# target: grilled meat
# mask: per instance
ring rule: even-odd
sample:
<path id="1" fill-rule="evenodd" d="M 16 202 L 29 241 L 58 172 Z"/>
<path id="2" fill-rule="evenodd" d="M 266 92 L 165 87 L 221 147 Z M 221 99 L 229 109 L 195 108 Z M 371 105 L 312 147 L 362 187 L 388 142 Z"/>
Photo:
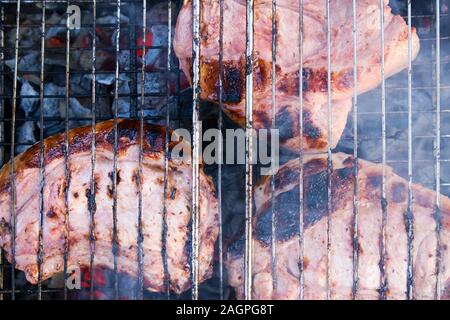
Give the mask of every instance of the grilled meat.
<path id="1" fill-rule="evenodd" d="M 113 269 L 113 200 L 114 196 L 113 183 L 114 131 L 113 120 L 97 124 L 95 131 L 95 165 L 94 170 L 95 198 L 91 198 L 91 126 L 70 130 L 69 181 L 65 179 L 64 133 L 44 140 L 45 156 L 45 177 L 43 193 L 42 276 L 44 280 L 63 270 L 65 243 L 68 247 L 68 266 L 90 266 L 90 238 L 94 245 L 94 265 Z M 164 162 L 165 128 L 157 126 L 145 125 L 143 132 L 143 157 L 142 176 L 139 175 L 139 157 L 140 127 L 138 121 L 118 120 L 117 176 L 117 270 L 135 276 L 138 271 L 138 192 L 140 183 L 142 188 L 142 228 L 143 272 L 144 284 L 150 291 L 165 291 L 162 245 L 164 187 Z M 170 158 L 168 162 L 166 216 L 167 233 L 166 250 L 170 290 L 179 293 L 190 287 L 191 166 L 186 160 Z M 15 187 L 15 258 L 16 268 L 24 271 L 28 280 L 34 284 L 38 281 L 39 202 L 40 196 L 39 143 L 14 159 Z M 204 280 L 211 276 L 214 245 L 218 232 L 218 207 L 212 180 L 200 172 L 200 220 L 199 279 Z M 0 172 L 0 246 L 6 251 L 8 260 L 12 261 L 12 222 L 10 218 L 10 167 L 8 163 Z M 174 141 L 169 143 L 169 153 L 177 143 L 187 143 Z M 93 219 L 93 235 L 89 235 L 91 218 Z M 68 192 L 68 209 L 65 203 L 65 192 Z"/>
<path id="2" fill-rule="evenodd" d="M 307 119 L 309 114 L 327 113 L 318 109 L 327 109 L 328 92 L 327 29 L 326 1 L 305 0 L 303 7 L 303 36 L 302 49 L 303 73 L 299 76 L 300 64 L 300 6 L 298 0 L 278 0 L 276 15 L 277 30 L 276 39 L 276 93 L 275 118 L 283 119 L 286 102 L 298 108 L 301 80 L 303 92 L 304 115 Z M 351 0 L 332 0 L 330 4 L 331 46 L 331 85 L 332 99 L 341 101 L 333 107 L 332 147 L 336 144 L 342 132 L 339 128 L 344 127 L 350 107 L 348 101 L 354 93 L 353 46 L 353 13 Z M 246 2 L 242 0 L 224 0 L 223 23 L 223 95 L 224 111 L 236 122 L 243 125 L 245 120 L 245 86 L 246 64 L 245 54 L 246 40 Z M 255 128 L 270 127 L 272 116 L 271 88 L 272 82 L 272 2 L 268 0 L 254 0 L 254 54 L 253 61 L 254 101 L 253 108 Z M 361 93 L 377 87 L 381 81 L 381 51 L 380 2 L 375 0 L 357 1 L 357 91 Z M 220 10 L 218 1 L 201 0 L 200 82 L 202 98 L 214 102 L 218 102 Z M 408 30 L 405 21 L 399 16 L 393 15 L 386 0 L 384 4 L 385 76 L 390 76 L 405 68 L 408 62 Z M 174 49 L 180 61 L 181 67 L 189 79 L 192 74 L 192 8 L 190 0 L 186 0 L 178 18 L 174 42 Z M 318 140 L 327 140 L 328 128 L 322 122 L 311 121 L 310 128 L 305 128 L 304 133 L 319 132 Z M 276 126 L 282 131 L 296 132 L 298 114 L 289 114 L 289 122 L 277 121 Z M 419 40 L 414 28 L 411 39 L 412 54 L 415 58 L 419 50 Z M 298 151 L 298 138 L 285 138 L 284 145 Z M 304 144 L 305 150 L 318 151 L 326 148 L 320 142 L 316 144 Z"/>
<path id="3" fill-rule="evenodd" d="M 327 181 L 327 157 L 304 157 L 303 197 L 304 253 L 303 257 L 304 295 L 305 299 L 327 299 L 327 262 L 329 266 L 329 290 L 331 299 L 351 299 L 353 286 L 354 182 L 353 157 L 343 154 L 334 154 L 332 159 L 331 186 L 331 206 L 328 212 Z M 359 159 L 356 185 L 357 189 L 358 261 L 356 269 L 358 273 L 357 299 L 377 299 L 382 292 L 390 299 L 406 299 L 408 253 L 406 221 L 409 183 L 386 168 L 387 216 L 385 232 L 386 246 L 385 273 L 388 284 L 380 291 L 380 263 L 382 219 L 381 196 L 382 166 Z M 271 176 L 266 176 L 255 188 L 255 198 L 256 208 L 253 233 L 252 271 L 253 287 L 252 294 L 254 299 L 298 299 L 300 294 L 300 271 L 299 205 L 300 201 L 299 176 L 299 160 L 292 160 L 280 168 L 275 178 L 274 211 L 276 260 L 272 265 L 272 237 Z M 434 299 L 436 284 L 436 253 L 437 243 L 435 213 L 435 193 L 419 185 L 413 185 L 412 219 L 413 223 L 412 258 L 414 293 L 414 299 Z M 440 275 L 442 298 L 450 298 L 450 253 L 448 247 L 450 243 L 450 199 L 441 195 Z M 229 248 L 226 263 L 229 274 L 229 284 L 236 289 L 239 298 L 243 298 L 243 238 Z M 331 213 L 329 259 L 327 259 L 327 212 Z"/>

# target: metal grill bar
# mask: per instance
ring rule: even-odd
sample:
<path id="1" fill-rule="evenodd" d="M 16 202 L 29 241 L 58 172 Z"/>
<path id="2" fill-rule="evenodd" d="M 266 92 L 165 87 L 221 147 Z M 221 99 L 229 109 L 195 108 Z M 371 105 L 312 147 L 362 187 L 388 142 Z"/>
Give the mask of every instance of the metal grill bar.
<path id="1" fill-rule="evenodd" d="M 332 145 L 333 141 L 332 132 L 332 96 L 331 65 L 331 23 L 330 0 L 326 0 L 326 19 L 327 55 L 327 97 L 328 101 L 327 105 L 328 109 L 327 128 L 328 131 L 327 144 L 327 245 L 326 268 L 327 266 L 326 275 L 326 297 L 328 301 L 331 297 L 330 282 L 331 273 L 330 275 L 331 247 L 331 239 L 332 217 L 332 201 L 331 178 L 333 166 L 332 157 Z"/>
<path id="2" fill-rule="evenodd" d="M 96 61 L 96 31 L 97 9 L 97 5 L 96 0 L 93 0 L 93 19 L 92 42 L 92 108 L 91 131 L 91 171 L 90 192 L 90 196 L 88 200 L 90 212 L 90 224 L 89 229 L 90 235 L 89 239 L 90 247 L 90 300 L 94 300 L 94 267 L 95 241 L 94 243 L 95 235 L 95 221 L 94 219 L 96 207 L 95 202 L 96 189 L 95 178 L 95 165 L 96 149 L 95 147 L 96 143 L 95 135 L 96 131 L 95 127 L 96 123 Z"/>
<path id="3" fill-rule="evenodd" d="M 112 181 L 113 203 L 113 248 L 114 270 L 114 297 L 117 301 L 119 298 L 118 271 L 118 256 L 119 252 L 118 243 L 118 235 L 117 212 L 117 179 L 118 171 L 117 173 L 118 161 L 117 157 L 118 145 L 118 105 L 119 97 L 118 99 L 119 85 L 119 71 L 120 37 L 121 29 L 120 25 L 121 5 L 121 0 L 117 0 L 116 15 L 116 41 L 115 45 L 116 49 L 115 72 L 115 86 L 114 90 L 115 94 L 114 123 L 114 144 L 113 148 L 114 152 L 113 159 L 113 174 Z"/>
<path id="4" fill-rule="evenodd" d="M 139 114 L 139 150 L 138 177 L 139 175 L 138 184 L 138 236 L 137 240 L 138 250 L 137 256 L 138 260 L 138 275 L 136 293 L 136 298 L 142 301 L 144 292 L 143 273 L 143 225 L 142 218 L 143 208 L 142 204 L 143 200 L 142 195 L 143 171 L 143 161 L 144 115 L 144 106 L 145 70 L 145 66 L 143 62 L 141 70 L 141 100 Z M 147 0 L 142 0 L 143 13 L 142 17 L 143 21 L 142 30 L 142 35 L 143 39 L 146 39 L 147 25 L 146 18 L 147 20 Z M 141 48 L 143 57 L 146 57 L 146 41 L 144 40 Z"/>
<path id="5" fill-rule="evenodd" d="M 299 5 L 299 150 L 299 218 L 298 216 L 299 222 L 299 284 L 300 288 L 299 293 L 299 299 L 302 300 L 304 299 L 304 229 L 304 199 L 303 170 L 303 94 L 304 89 L 303 84 L 303 7 L 304 5 L 303 0 L 299 0 Z"/>
<path id="6" fill-rule="evenodd" d="M 64 278 L 64 300 L 67 300 L 68 294 L 68 289 L 66 283 L 68 275 L 68 265 L 69 243 L 69 232 L 70 228 L 69 217 L 70 208 L 69 199 L 70 181 L 71 177 L 70 172 L 70 162 L 69 127 L 69 115 L 70 93 L 70 28 L 69 30 L 70 17 L 69 12 L 66 12 L 66 60 L 65 83 L 66 90 L 65 95 L 65 139 L 64 146 L 65 182 L 66 186 L 64 194 L 65 209 L 64 216 L 64 223 L 65 227 L 64 236 L 64 272 L 63 270 Z M 70 7 L 70 0 L 67 0 L 67 7 Z"/>
<path id="7" fill-rule="evenodd" d="M 384 1 L 380 0 L 380 25 L 381 47 L 381 104 L 382 126 L 382 172 L 381 195 L 381 207 L 382 213 L 381 234 L 380 257 L 380 299 L 386 299 L 387 285 L 387 277 L 385 267 L 387 254 L 386 249 L 386 235 L 387 213 L 386 184 L 386 107 L 386 95 L 385 72 L 385 46 L 384 23 Z"/>
<path id="8" fill-rule="evenodd" d="M 251 163 L 253 158 L 253 116 L 252 112 L 253 106 L 253 52 L 254 18 L 253 14 L 254 10 L 254 0 L 246 0 L 246 97 L 245 101 L 246 125 L 246 145 L 245 184 L 245 245 L 244 268 L 244 296 L 245 300 L 252 300 L 252 259 L 253 209 L 253 168 Z"/>
<path id="9" fill-rule="evenodd" d="M 219 22 L 219 58 L 218 96 L 219 100 L 218 121 L 218 129 L 222 134 L 223 124 L 223 113 L 222 109 L 223 105 L 223 47 L 224 9 L 224 0 L 219 0 L 220 21 Z M 219 288 L 220 300 L 224 300 L 224 287 L 223 256 L 223 224 L 222 201 L 222 165 L 223 159 L 220 160 L 218 166 L 218 180 L 217 184 L 218 188 L 218 200 L 219 206 L 218 211 L 220 224 L 219 225 L 219 282 L 220 280 Z M 222 158 L 223 150 L 223 139 L 219 139 L 218 149 L 218 153 Z"/>
<path id="10" fill-rule="evenodd" d="M 408 244 L 407 251 L 408 249 L 407 272 L 407 288 L 406 293 L 407 299 L 412 300 L 414 295 L 413 260 L 413 248 L 414 230 L 413 219 L 414 219 L 412 206 L 413 202 L 413 190 L 412 183 L 413 179 L 412 146 L 412 70 L 412 40 L 411 42 L 412 34 L 411 11 L 411 1 L 408 1 L 407 7 L 408 13 L 408 79 L 408 197 L 406 217 L 406 228 Z"/>
<path id="11" fill-rule="evenodd" d="M 43 235 L 43 227 L 44 219 L 43 215 L 44 207 L 44 195 L 45 181 L 44 144 L 44 109 L 40 108 L 40 130 L 39 136 L 40 138 L 39 149 L 39 203 L 38 222 L 39 220 L 37 263 L 38 267 L 38 290 L 37 294 L 38 300 L 42 300 L 42 283 Z M 40 56 L 41 60 L 40 71 L 40 103 L 42 107 L 44 104 L 44 89 L 45 57 L 45 26 L 46 4 L 45 0 L 44 0 L 42 4 L 41 36 L 41 51 Z"/>
<path id="12" fill-rule="evenodd" d="M 358 183 L 357 185 L 358 177 L 358 100 L 357 95 L 358 91 L 357 52 L 357 43 L 358 39 L 357 34 L 357 13 L 356 0 L 352 0 L 352 22 L 353 26 L 352 30 L 353 40 L 353 148 L 353 155 L 354 159 L 353 166 L 353 256 L 352 277 L 353 281 L 352 292 L 352 298 L 356 299 L 358 291 L 359 275 L 359 245 L 358 222 Z"/>
<path id="13" fill-rule="evenodd" d="M 166 291 L 167 295 L 167 299 L 170 299 L 170 291 L 168 265 L 168 260 L 166 248 L 167 238 L 167 188 L 169 164 L 169 139 L 170 117 L 170 110 L 169 106 L 170 94 L 170 81 L 171 59 L 171 45 L 172 31 L 171 27 L 172 15 L 172 3 L 170 0 L 168 3 L 168 41 L 167 64 L 167 78 L 166 82 L 167 92 L 166 104 L 167 102 L 166 111 L 166 122 L 165 145 L 164 175 L 164 202 L 163 206 L 162 229 L 162 248 L 164 280 L 164 287 Z"/>
<path id="14" fill-rule="evenodd" d="M 138 47 L 136 36 L 136 5 L 133 1 L 128 4 L 129 19 L 130 19 L 128 26 L 128 35 L 130 44 L 134 47 Z M 137 71 L 137 60 L 136 49 L 132 47 L 129 57 L 130 69 Z M 137 81 L 138 73 L 132 74 L 130 85 L 130 92 L 137 95 Z M 137 116 L 137 103 L 136 99 L 130 99 L 130 115 Z M 145 32 L 143 35 L 143 39 L 144 45 L 146 41 Z"/>
<path id="15" fill-rule="evenodd" d="M 272 48 L 271 46 L 272 53 L 271 90 L 272 117 L 271 122 L 272 129 L 276 129 L 276 117 L 275 119 L 276 111 L 276 73 L 277 37 L 277 24 L 276 19 L 277 9 L 276 0 L 272 0 L 271 14 L 272 14 L 271 28 L 272 40 Z M 277 217 L 275 213 L 275 175 L 272 171 L 271 180 L 271 260 L 272 282 L 273 292 L 276 297 L 277 290 L 277 250 L 276 233 Z M 275 163 L 275 155 L 271 152 L 272 163 Z"/>
<path id="16" fill-rule="evenodd" d="M 0 46 L 3 50 L 5 43 L 4 38 L 4 30 L 3 26 L 5 18 L 4 7 L 1 7 L 0 16 Z M 0 290 L 2 291 L 4 288 L 4 268 L 3 263 L 4 263 L 2 250 L 0 250 Z M 0 53 L 0 72 L 4 73 L 3 72 L 4 68 L 4 51 L 2 50 Z M 4 127 L 4 123 L 0 121 L 0 141 L 3 141 L 5 138 Z M 5 107 L 3 97 L 0 101 L 0 117 L 4 117 Z M 3 95 L 4 87 L 4 77 L 3 73 L 0 77 L 0 94 Z M 0 145 L 0 164 L 3 165 L 4 161 L 4 147 Z M 4 299 L 3 293 L 0 293 L 0 300 Z"/>
<path id="17" fill-rule="evenodd" d="M 199 119 L 200 97 L 200 40 L 200 0 L 192 0 L 192 20 L 193 24 L 192 28 L 193 32 L 192 52 L 193 60 L 193 104 L 192 123 L 193 127 L 192 156 L 192 214 L 192 254 L 191 261 L 192 295 L 192 300 L 198 300 L 199 296 L 198 287 L 199 283 L 198 260 L 199 238 L 199 174 L 200 152 L 201 145 L 200 142 L 200 124 Z"/>
<path id="18" fill-rule="evenodd" d="M 15 203 L 15 185 L 14 162 L 15 141 L 16 125 L 15 117 L 17 106 L 17 86 L 18 78 L 17 80 L 18 64 L 19 43 L 20 31 L 20 16 L 21 0 L 17 0 L 16 23 L 15 45 L 14 62 L 14 69 L 13 90 L 11 135 L 10 164 L 10 220 L 12 228 L 11 251 L 12 258 L 11 259 L 11 285 L 12 289 L 11 294 L 11 299 L 15 300 L 16 283 L 15 282 L 15 268 L 16 262 L 15 262 L 16 228 Z"/>
<path id="19" fill-rule="evenodd" d="M 441 143 L 440 139 L 441 129 L 441 120 L 440 116 L 441 108 L 441 87 L 441 64 L 440 60 L 441 56 L 440 31 L 440 0 L 436 0 L 436 8 L 435 6 L 436 14 L 436 70 L 435 68 L 436 76 L 436 122 L 435 157 L 436 199 L 435 222 L 436 220 L 436 238 L 437 242 L 436 249 L 436 279 L 435 298 L 440 301 L 441 297 L 440 268 L 441 264 L 440 258 L 441 234 L 441 214 L 440 207 L 441 209 L 440 196 L 440 173 Z"/>

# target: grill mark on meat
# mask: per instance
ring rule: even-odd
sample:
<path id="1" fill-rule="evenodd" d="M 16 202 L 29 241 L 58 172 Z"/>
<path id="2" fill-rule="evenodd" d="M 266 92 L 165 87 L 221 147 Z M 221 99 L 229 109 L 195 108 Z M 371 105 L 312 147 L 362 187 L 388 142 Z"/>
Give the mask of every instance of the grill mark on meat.
<path id="1" fill-rule="evenodd" d="M 279 137 L 281 141 L 285 141 L 286 140 L 294 137 L 294 127 L 295 121 L 293 121 L 291 114 L 289 111 L 289 106 L 283 106 L 277 113 L 275 119 L 276 123 L 279 124 L 277 127 L 279 130 Z"/>
<path id="2" fill-rule="evenodd" d="M 107 187 L 107 194 L 108 198 L 113 199 L 113 192 L 112 187 L 113 186 L 109 185 Z"/>
<path id="3" fill-rule="evenodd" d="M 271 62 L 267 62 L 261 59 L 257 59 L 253 67 L 253 87 L 255 91 L 264 91 L 267 87 L 267 86 L 271 85 L 271 74 L 269 71 L 269 69 L 271 73 L 272 64 Z"/>
<path id="4" fill-rule="evenodd" d="M 314 126 L 311 117 L 310 113 L 308 111 L 304 111 L 303 113 L 304 125 L 304 133 L 307 139 L 312 142 L 315 140 L 319 139 L 322 135 L 320 128 Z"/>
<path id="5" fill-rule="evenodd" d="M 222 98 L 222 102 L 232 104 L 241 102 L 244 98 L 245 82 L 245 62 L 244 58 L 238 61 L 223 61 L 222 66 L 222 81 L 223 85 Z M 201 68 L 201 73 L 205 76 L 201 78 L 202 95 L 203 97 L 217 102 L 219 95 L 219 64 L 218 60 L 212 59 L 202 59 Z"/>
<path id="6" fill-rule="evenodd" d="M 136 127 L 131 124 L 133 123 L 126 122 L 122 122 L 117 124 L 117 136 L 118 142 L 117 146 L 119 151 L 128 149 L 129 146 L 133 144 L 137 141 L 138 137 L 138 131 Z M 115 133 L 113 129 L 106 137 L 106 141 L 112 145 L 114 145 Z"/>
<path id="7" fill-rule="evenodd" d="M 328 197 L 327 192 L 328 180 L 326 172 L 321 172 L 305 179 L 305 186 L 306 192 L 304 193 L 305 205 L 306 216 L 308 217 L 305 222 L 308 221 L 308 225 L 312 225 L 323 217 L 327 214 L 327 209 Z"/>
<path id="8" fill-rule="evenodd" d="M 57 217 L 57 215 L 54 208 L 52 207 L 47 211 L 46 216 L 49 218 L 53 218 Z"/>
<path id="9" fill-rule="evenodd" d="M 151 152 L 154 153 L 158 153 L 164 150 L 164 139 L 165 135 L 161 134 L 161 132 L 156 132 L 152 130 L 149 130 L 145 131 L 145 137 L 148 145 L 154 146 L 153 147 Z M 168 156 L 169 160 L 171 159 L 170 157 L 171 153 L 169 152 L 167 156 Z M 171 144 L 170 142 L 169 145 L 169 149 L 172 149 Z"/>
<path id="10" fill-rule="evenodd" d="M 303 94 L 306 91 L 308 91 L 309 85 L 309 81 L 312 70 L 309 68 L 303 68 L 302 70 L 302 74 Z"/>
<path id="11" fill-rule="evenodd" d="M 297 184 L 295 188 L 282 193 L 275 198 L 274 211 L 278 218 L 276 220 L 276 241 L 283 242 L 299 235 L 299 225 L 298 221 L 299 207 L 300 203 L 298 181 L 299 175 L 297 170 L 288 170 L 279 173 L 275 178 L 275 188 L 276 190 L 286 185 Z M 322 167 L 319 172 L 305 177 L 304 184 L 304 201 L 305 206 L 304 219 L 304 227 L 306 228 L 313 225 L 324 217 L 328 215 L 328 182 L 327 165 L 321 162 Z M 332 193 L 331 197 L 332 211 L 345 206 L 348 201 L 351 187 L 353 180 L 353 172 L 352 168 L 341 168 L 333 171 L 330 178 L 332 187 L 331 191 Z M 266 203 L 266 209 L 256 217 L 255 230 L 255 235 L 258 240 L 266 246 L 270 245 L 271 237 L 271 222 L 272 217 L 271 212 L 271 206 Z M 312 165 L 317 165 L 312 161 Z M 266 189 L 265 192 L 271 192 Z M 308 162 L 306 166 L 310 165 Z"/>
<path id="12" fill-rule="evenodd" d="M 85 191 L 85 195 L 87 199 L 88 210 L 91 214 L 95 212 L 96 207 L 95 198 L 96 197 L 91 194 L 91 189 L 89 188 L 88 187 Z M 95 191 L 95 188 L 94 189 Z"/>
<path id="13" fill-rule="evenodd" d="M 172 189 L 170 194 L 170 198 L 173 200 L 175 200 L 176 194 L 177 189 L 175 187 L 173 188 Z"/>
<path id="14" fill-rule="evenodd" d="M 142 182 L 140 177 L 139 170 L 138 168 L 137 168 L 133 170 L 132 177 L 132 183 L 133 181 L 138 189 L 139 189 L 140 186 Z"/>
<path id="15" fill-rule="evenodd" d="M 368 183 L 369 181 L 368 187 L 371 189 L 376 189 L 380 188 L 382 181 L 382 177 L 380 174 L 376 173 L 372 173 L 368 175 Z"/>
<path id="16" fill-rule="evenodd" d="M 441 296 L 441 299 L 448 300 L 450 299 L 450 281 L 446 283 L 444 289 L 445 287 L 444 291 Z"/>
<path id="17" fill-rule="evenodd" d="M 303 91 L 304 93 L 308 91 L 319 92 L 326 93 L 328 88 L 328 73 L 326 69 L 325 68 L 321 68 L 321 69 L 314 70 L 310 69 L 308 73 L 308 85 L 306 90 L 304 89 Z M 331 74 L 332 78 L 333 78 L 333 73 Z"/>
<path id="18" fill-rule="evenodd" d="M 119 185 L 122 180 L 121 177 L 120 172 L 122 171 L 119 169 L 117 170 L 116 185 Z M 113 173 L 112 171 L 108 173 L 108 177 L 109 177 L 112 183 L 114 183 L 114 178 Z"/>
<path id="19" fill-rule="evenodd" d="M 310 112 L 306 111 L 303 111 L 303 134 L 307 142 L 307 143 L 310 148 L 322 149 L 327 146 L 327 142 L 324 136 L 322 131 L 319 127 L 315 126 L 313 121 L 312 121 Z"/>
<path id="20" fill-rule="evenodd" d="M 244 83 L 243 68 L 239 65 L 238 67 L 233 63 L 228 62 L 223 65 L 223 72 L 224 70 L 223 79 L 223 102 L 237 103 L 241 101 L 243 97 L 244 87 Z M 218 87 L 217 90 L 218 93 Z"/>
<path id="21" fill-rule="evenodd" d="M 415 193 L 414 196 L 414 203 L 424 207 L 430 207 L 435 206 L 434 199 L 431 197 L 422 193 Z"/>
<path id="22" fill-rule="evenodd" d="M 276 220 L 276 232 L 275 239 L 278 241 L 285 241 L 298 234 L 298 218 L 299 188 L 297 187 L 282 194 L 275 199 L 274 210 L 278 217 Z M 272 222 L 272 216 L 271 207 L 270 207 L 257 217 L 255 226 L 254 226 L 256 238 L 267 246 L 271 244 L 272 232 L 271 228 Z M 306 221 L 310 220 L 305 218 Z"/>
<path id="23" fill-rule="evenodd" d="M 260 110 L 253 110 L 253 115 L 254 119 L 258 124 L 260 128 L 270 128 L 271 126 L 271 121 L 268 117 L 268 113 Z"/>
<path id="24" fill-rule="evenodd" d="M 298 97 L 300 92 L 299 81 L 299 73 L 297 70 L 297 72 L 285 75 L 281 75 L 281 76 L 277 78 L 277 82 L 276 87 L 280 94 L 281 93 L 287 95 Z M 306 79 L 302 76 L 303 86 L 303 94 L 306 90 L 307 92 L 308 87 Z"/>
<path id="25" fill-rule="evenodd" d="M 0 220 L 0 233 L 4 234 L 7 233 L 11 233 L 12 231 L 12 229 L 10 223 L 5 220 L 6 219 L 2 217 Z"/>
<path id="26" fill-rule="evenodd" d="M 391 193 L 392 193 L 391 200 L 392 201 L 396 203 L 400 203 L 405 201 L 406 199 L 407 193 L 407 189 L 405 184 L 401 182 L 396 182 L 392 184 L 392 188 Z"/>

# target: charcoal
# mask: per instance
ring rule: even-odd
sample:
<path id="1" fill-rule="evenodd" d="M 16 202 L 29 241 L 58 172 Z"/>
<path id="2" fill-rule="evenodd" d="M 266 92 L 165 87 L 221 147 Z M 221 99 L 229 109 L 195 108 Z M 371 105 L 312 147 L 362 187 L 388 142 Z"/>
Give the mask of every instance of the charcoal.
<path id="1" fill-rule="evenodd" d="M 150 49 L 146 51 L 145 60 L 145 66 L 151 66 L 155 68 L 164 68 L 167 60 L 164 52 L 166 49 L 161 48 L 157 49 Z M 153 36 L 152 46 L 167 46 L 168 38 L 168 29 L 167 25 L 155 25 L 151 27 L 152 36 Z"/>
<path id="2" fill-rule="evenodd" d="M 21 97 L 22 96 L 35 96 L 35 98 L 21 98 L 20 107 L 23 111 L 27 117 L 34 112 L 39 102 L 38 93 L 30 84 L 29 82 L 25 81 L 22 84 L 20 92 Z"/>
<path id="3" fill-rule="evenodd" d="M 18 63 L 18 71 L 22 72 L 27 71 L 35 72 L 40 70 L 40 65 L 39 61 L 40 59 L 39 52 L 35 51 L 22 56 L 20 56 Z M 13 58 L 5 61 L 5 64 L 12 70 L 14 70 L 15 64 L 15 59 Z"/>
<path id="4" fill-rule="evenodd" d="M 30 121 L 26 121 L 22 125 L 18 125 L 16 134 L 17 144 L 18 144 L 15 149 L 16 154 L 17 153 L 21 153 L 27 150 L 30 146 L 36 142 L 36 139 L 34 135 L 35 126 L 34 122 Z"/>

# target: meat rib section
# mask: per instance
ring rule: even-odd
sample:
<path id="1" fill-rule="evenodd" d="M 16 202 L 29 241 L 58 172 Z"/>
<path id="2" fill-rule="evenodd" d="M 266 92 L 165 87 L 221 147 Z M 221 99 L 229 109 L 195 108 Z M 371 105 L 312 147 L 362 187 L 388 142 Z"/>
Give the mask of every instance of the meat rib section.
<path id="1" fill-rule="evenodd" d="M 303 242 L 304 299 L 327 299 L 327 264 L 329 268 L 329 290 L 331 299 L 351 299 L 353 286 L 353 249 L 354 217 L 353 194 L 354 182 L 353 157 L 343 154 L 334 154 L 331 181 L 330 252 L 327 260 L 327 219 L 328 215 L 327 180 L 327 156 L 304 157 L 303 200 L 304 225 Z M 272 244 L 271 177 L 265 177 L 255 188 L 255 200 L 256 208 L 253 233 L 252 271 L 253 289 L 252 294 L 254 299 L 298 299 L 300 295 L 300 259 L 299 214 L 300 210 L 299 159 L 289 162 L 281 167 L 275 178 L 274 209 L 276 263 L 272 264 Z M 381 196 L 382 166 L 359 159 L 356 184 L 358 205 L 358 263 L 356 269 L 358 273 L 357 299 L 378 299 L 380 292 L 380 254 L 382 222 Z M 385 269 L 387 280 L 387 299 L 406 299 L 408 251 L 405 216 L 407 212 L 408 182 L 387 168 L 386 178 L 387 194 L 386 254 Z M 413 292 L 415 299 L 434 299 L 436 283 L 436 250 L 435 193 L 419 185 L 413 185 L 413 198 L 412 208 L 414 235 L 412 242 Z M 450 243 L 450 199 L 441 195 L 441 259 L 440 274 L 442 298 L 450 298 L 450 253 L 448 247 Z M 242 298 L 244 278 L 243 267 L 243 238 L 229 248 L 226 261 L 229 277 L 229 284 L 236 289 L 238 298 Z"/>
<path id="2" fill-rule="evenodd" d="M 275 117 L 282 118 L 286 98 L 299 110 L 300 80 L 303 88 L 303 111 L 310 114 L 326 113 L 328 98 L 328 73 L 326 1 L 303 0 L 303 16 L 302 69 L 300 65 L 300 5 L 298 0 L 278 0 L 276 18 L 277 29 L 276 40 L 276 94 Z M 331 0 L 330 5 L 331 45 L 331 89 L 333 105 L 332 148 L 337 143 L 351 107 L 350 100 L 354 93 L 353 46 L 353 22 L 352 0 Z M 224 0 L 223 22 L 223 95 L 224 111 L 236 122 L 243 125 L 245 121 L 246 27 L 246 0 Z M 272 2 L 268 0 L 254 0 L 254 55 L 253 59 L 254 103 L 254 128 L 270 127 L 272 116 L 271 94 L 272 78 Z M 365 92 L 378 86 L 381 81 L 381 45 L 380 0 L 363 0 L 357 2 L 357 94 Z M 218 103 L 220 13 L 219 2 L 210 0 L 201 0 L 200 82 L 202 99 Z M 402 17 L 392 14 L 387 0 L 384 3 L 384 26 L 385 76 L 389 77 L 408 66 L 408 28 Z M 192 74 L 192 9 L 190 0 L 186 0 L 178 18 L 174 42 L 174 49 L 184 73 L 190 78 Z M 292 115 L 287 123 L 278 121 L 276 125 L 281 131 L 295 131 L 299 116 Z M 313 121 L 305 130 L 320 131 L 319 140 L 327 140 L 329 128 Z M 414 59 L 419 52 L 419 40 L 413 27 L 411 41 L 412 55 Z M 284 145 L 297 151 L 299 147 L 298 137 L 284 139 Z M 304 144 L 305 151 L 319 151 L 327 149 L 319 144 Z"/>
<path id="3" fill-rule="evenodd" d="M 113 269 L 113 171 L 114 129 L 113 120 L 95 125 L 95 206 L 91 207 L 91 127 L 78 128 L 70 131 L 70 154 L 69 158 L 70 180 L 69 185 L 65 178 L 64 148 L 65 134 L 60 134 L 44 140 L 45 156 L 45 183 L 43 197 L 44 202 L 42 240 L 42 280 L 47 279 L 55 274 L 63 271 L 65 236 L 67 231 L 68 266 L 90 267 L 90 221 L 93 214 L 94 265 Z M 117 270 L 136 277 L 138 270 L 138 198 L 139 184 L 142 184 L 143 279 L 145 287 L 152 291 L 160 292 L 165 290 L 162 245 L 164 186 L 164 162 L 165 128 L 145 124 L 143 132 L 143 158 L 142 177 L 139 176 L 139 158 L 140 126 L 138 121 L 118 120 L 117 187 Z M 191 166 L 188 161 L 169 157 L 167 181 L 167 211 L 166 215 L 167 231 L 166 250 L 170 290 L 179 294 L 190 287 L 190 272 Z M 39 221 L 39 143 L 14 160 L 16 202 L 15 207 L 16 221 L 15 256 L 16 268 L 24 271 L 28 280 L 34 284 L 38 282 L 38 266 L 37 262 Z M 218 207 L 212 180 L 200 172 L 200 220 L 199 277 L 201 281 L 211 277 L 214 245 L 218 232 Z M 11 243 L 12 229 L 10 218 L 10 168 L 8 164 L 0 172 L 0 245 L 6 252 L 7 260 L 12 261 Z M 183 142 L 174 141 L 169 143 L 169 153 L 176 146 Z M 66 215 L 65 194 L 68 190 L 68 215 Z M 65 227 L 66 218 L 69 229 Z"/>

